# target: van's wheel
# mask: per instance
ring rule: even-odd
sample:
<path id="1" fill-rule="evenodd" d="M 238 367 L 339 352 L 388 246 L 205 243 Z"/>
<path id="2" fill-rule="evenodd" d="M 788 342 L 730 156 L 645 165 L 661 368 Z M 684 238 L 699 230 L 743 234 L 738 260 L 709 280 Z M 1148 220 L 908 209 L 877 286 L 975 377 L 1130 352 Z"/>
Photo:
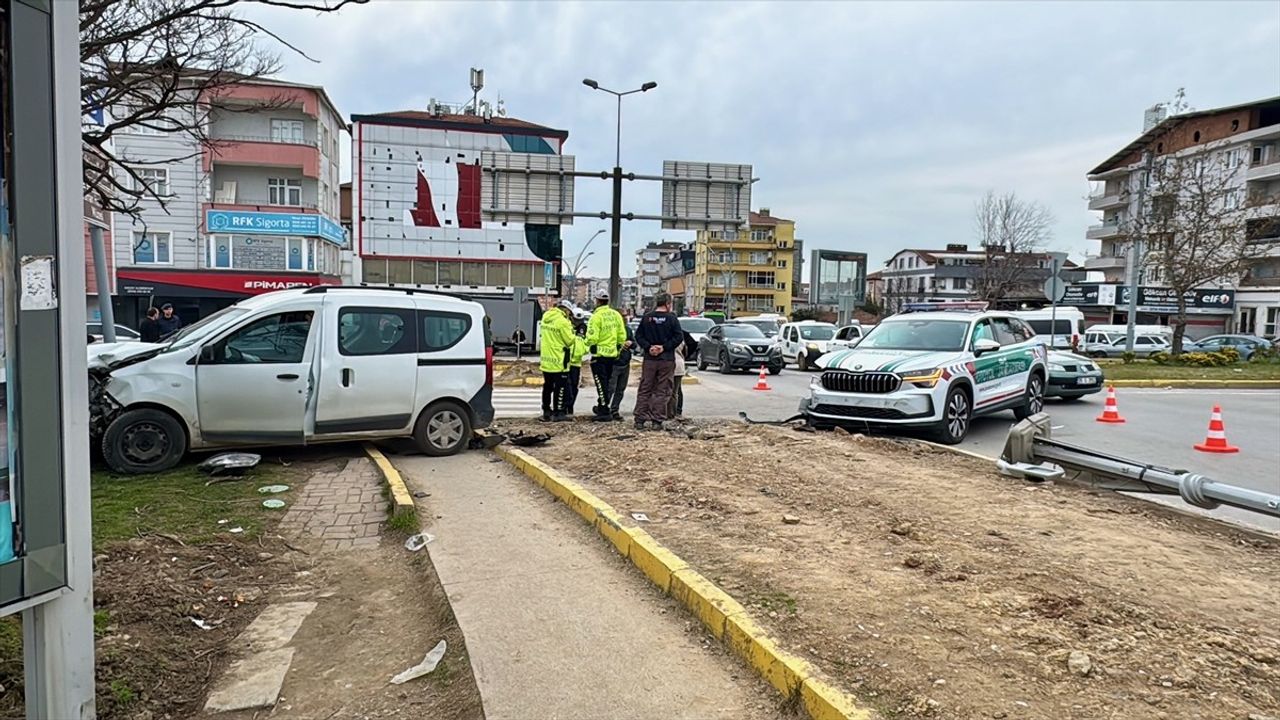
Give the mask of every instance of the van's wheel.
<path id="1" fill-rule="evenodd" d="M 150 474 L 162 472 L 175 466 L 183 457 L 187 448 L 187 437 L 182 424 L 173 416 L 161 410 L 150 408 L 140 408 L 123 412 L 109 424 L 101 440 L 101 449 L 105 462 L 113 471 L 123 474 Z"/>
<path id="2" fill-rule="evenodd" d="M 962 442 L 966 437 L 969 430 L 972 418 L 972 408 L 969 396 L 962 387 L 952 387 L 948 392 L 944 405 L 944 411 L 942 419 L 934 426 L 933 433 L 934 439 L 943 444 L 953 445 Z"/>
<path id="3" fill-rule="evenodd" d="M 802 352 L 797 354 L 797 366 L 800 371 L 805 372 L 809 370 L 810 368 L 807 358 L 807 352 Z"/>
<path id="4" fill-rule="evenodd" d="M 431 406 L 421 414 L 414 430 L 414 440 L 420 451 L 429 456 L 444 456 L 456 454 L 467 447 L 472 435 L 472 427 L 469 413 L 457 403 L 446 401 Z"/>
<path id="5" fill-rule="evenodd" d="M 1016 419 L 1021 420 L 1042 411 L 1044 406 L 1044 381 L 1041 375 L 1033 372 L 1028 381 L 1024 404 L 1014 407 L 1013 412 Z"/>

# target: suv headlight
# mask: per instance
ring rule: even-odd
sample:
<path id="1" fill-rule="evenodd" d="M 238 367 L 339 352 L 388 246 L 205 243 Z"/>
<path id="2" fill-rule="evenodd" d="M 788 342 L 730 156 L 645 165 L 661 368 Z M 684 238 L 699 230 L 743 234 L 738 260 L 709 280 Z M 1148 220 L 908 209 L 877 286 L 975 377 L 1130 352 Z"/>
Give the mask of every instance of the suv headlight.
<path id="1" fill-rule="evenodd" d="M 935 386 L 942 376 L 942 368 L 936 368 L 934 369 L 926 369 L 902 372 L 897 374 L 903 381 L 911 383 L 919 387 L 931 388 Z"/>
<path id="2" fill-rule="evenodd" d="M 1061 364 L 1053 362 L 1049 362 L 1048 365 L 1050 372 L 1066 372 L 1065 366 Z M 1083 369 L 1088 370 L 1087 366 Z"/>
<path id="3" fill-rule="evenodd" d="M 749 353 L 750 351 L 749 347 L 741 344 L 736 343 L 732 343 L 729 347 L 731 352 L 744 353 Z"/>
<path id="4" fill-rule="evenodd" d="M 770 346 L 768 351 L 770 355 L 780 355 L 782 352 L 782 348 L 777 345 Z"/>

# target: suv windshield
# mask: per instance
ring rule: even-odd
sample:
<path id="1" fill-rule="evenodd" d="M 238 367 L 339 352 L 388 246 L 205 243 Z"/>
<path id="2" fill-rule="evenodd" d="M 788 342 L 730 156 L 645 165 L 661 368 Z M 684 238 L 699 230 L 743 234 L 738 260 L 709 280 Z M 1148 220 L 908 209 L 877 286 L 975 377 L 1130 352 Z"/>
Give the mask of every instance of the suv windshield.
<path id="1" fill-rule="evenodd" d="M 679 319 L 681 329 L 690 333 L 705 333 L 712 328 L 715 324 L 712 320 L 704 318 L 694 318 L 686 317 Z"/>
<path id="2" fill-rule="evenodd" d="M 729 338 L 762 338 L 766 336 L 756 326 L 744 323 L 724 324 L 724 335 Z"/>
<path id="3" fill-rule="evenodd" d="M 798 326 L 801 337 L 806 340 L 828 340 L 833 338 L 836 331 L 835 327 L 825 326 Z"/>
<path id="4" fill-rule="evenodd" d="M 223 309 L 197 322 L 182 329 L 175 334 L 160 352 L 169 352 L 182 349 L 198 342 L 208 335 L 224 327 L 250 311 L 233 305 Z"/>
<path id="5" fill-rule="evenodd" d="M 964 348 L 969 322 L 965 320 L 920 319 L 884 322 L 873 329 L 857 346 L 857 350 L 870 349 L 882 349 L 928 351 L 958 351 Z"/>

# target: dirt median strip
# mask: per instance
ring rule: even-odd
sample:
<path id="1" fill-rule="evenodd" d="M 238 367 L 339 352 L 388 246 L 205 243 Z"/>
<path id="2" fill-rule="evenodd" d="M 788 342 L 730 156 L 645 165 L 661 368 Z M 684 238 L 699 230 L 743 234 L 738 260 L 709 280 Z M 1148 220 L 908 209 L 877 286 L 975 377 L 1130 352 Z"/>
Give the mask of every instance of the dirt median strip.
<path id="1" fill-rule="evenodd" d="M 1099 717 L 1168 718 L 1269 716 L 1280 710 L 1279 581 L 1270 570 L 1280 558 L 1276 543 L 1126 497 L 1069 484 L 1032 484 L 1000 476 L 988 461 L 943 452 L 919 443 L 721 423 L 712 428 L 719 439 L 692 439 L 669 433 L 613 433 L 578 423 L 551 428 L 551 442 L 527 451 L 612 507 L 622 529 L 637 525 L 688 564 L 676 572 L 669 591 L 676 596 L 686 572 L 696 573 L 744 607 L 783 650 L 822 670 L 835 687 L 890 717 L 951 718 L 993 717 L 1080 720 Z M 713 632 L 723 609 L 691 607 Z"/>
<path id="2" fill-rule="evenodd" d="M 870 720 L 875 716 L 858 706 L 852 698 L 816 676 L 814 668 L 806 661 L 783 651 L 751 617 L 744 607 L 640 528 L 623 526 L 620 515 L 610 505 L 529 454 L 517 449 L 499 446 L 495 452 L 553 495 L 589 523 L 658 587 L 689 609 L 708 629 L 785 697 L 794 698 L 813 720 Z"/>
<path id="3" fill-rule="evenodd" d="M 390 491 L 392 502 L 392 519 L 416 517 L 416 506 L 400 474 L 384 454 L 370 443 L 364 443 L 363 448 L 366 453 L 376 465 Z"/>
<path id="4" fill-rule="evenodd" d="M 1229 380 L 1207 379 L 1117 379 L 1105 381 L 1105 384 L 1120 388 L 1178 388 L 1201 389 L 1280 389 L 1280 380 Z"/>

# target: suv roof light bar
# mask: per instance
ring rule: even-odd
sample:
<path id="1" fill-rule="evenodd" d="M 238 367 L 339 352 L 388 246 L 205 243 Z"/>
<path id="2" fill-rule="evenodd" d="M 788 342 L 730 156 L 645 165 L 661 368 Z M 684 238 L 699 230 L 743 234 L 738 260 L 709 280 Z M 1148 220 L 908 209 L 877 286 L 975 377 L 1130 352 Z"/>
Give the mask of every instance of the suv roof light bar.
<path id="1" fill-rule="evenodd" d="M 988 303 L 984 301 L 946 301 L 942 302 L 921 302 L 905 303 L 900 313 L 946 311 L 975 312 L 987 311 Z"/>

